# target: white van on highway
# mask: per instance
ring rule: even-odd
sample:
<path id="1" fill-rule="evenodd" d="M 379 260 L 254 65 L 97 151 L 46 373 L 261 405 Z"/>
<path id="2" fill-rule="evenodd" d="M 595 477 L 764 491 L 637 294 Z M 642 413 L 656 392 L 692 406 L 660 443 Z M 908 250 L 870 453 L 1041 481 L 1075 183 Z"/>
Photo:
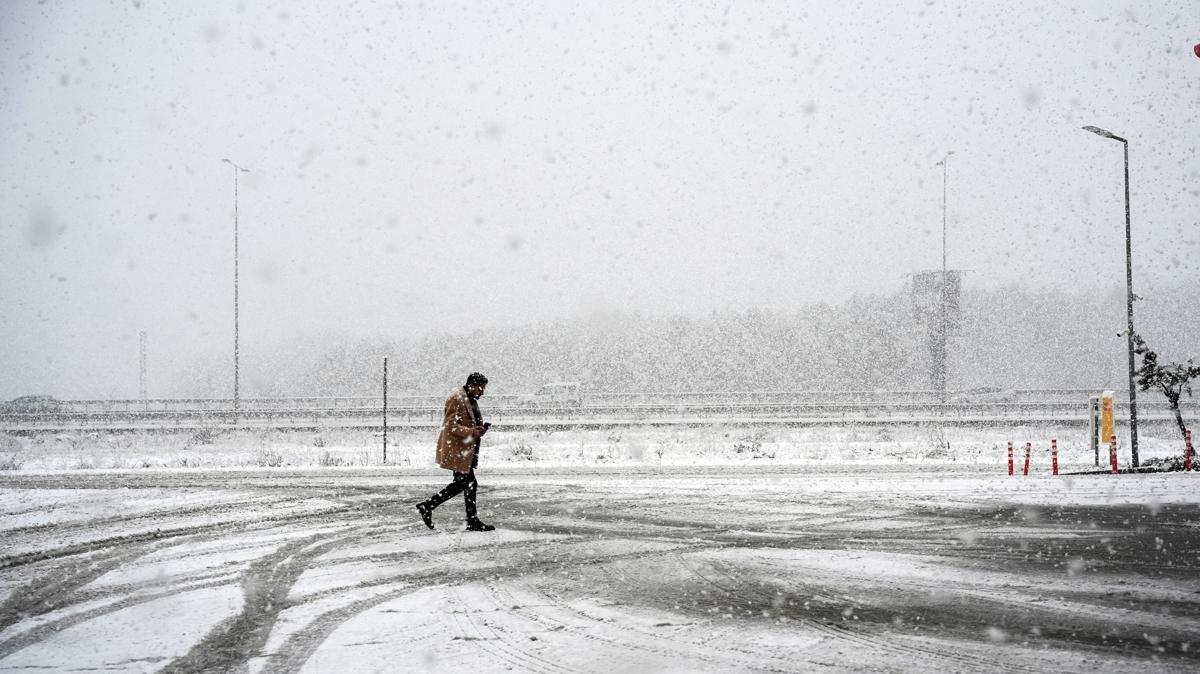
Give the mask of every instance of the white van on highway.
<path id="1" fill-rule="evenodd" d="M 582 403 L 582 385 L 578 382 L 555 382 L 542 385 L 534 393 L 521 395 L 517 401 L 517 406 L 527 408 L 580 407 Z"/>

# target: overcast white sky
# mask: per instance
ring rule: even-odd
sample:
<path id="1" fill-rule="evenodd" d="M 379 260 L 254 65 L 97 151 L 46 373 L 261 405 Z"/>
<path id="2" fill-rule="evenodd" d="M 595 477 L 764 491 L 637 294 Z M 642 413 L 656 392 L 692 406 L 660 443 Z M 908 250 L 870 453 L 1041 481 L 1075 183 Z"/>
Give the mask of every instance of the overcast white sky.
<path id="1" fill-rule="evenodd" d="M 940 265 L 942 170 L 934 164 L 949 150 L 949 265 L 969 270 L 968 286 L 1097 287 L 1124 282 L 1121 146 L 1080 130 L 1087 123 L 1108 128 L 1131 139 L 1135 283 L 1141 291 L 1200 272 L 1200 57 L 1200 10 L 1195 1 L 957 2 L 526 3 L 374 2 L 334 3 L 9 0 L 0 10 L 0 396 L 137 396 L 137 331 L 146 330 L 159 379 L 177 371 L 166 364 L 225 357 L 232 350 L 233 174 L 224 156 L 252 169 L 240 183 L 243 356 L 279 355 L 298 340 L 399 336 L 613 310 L 684 313 L 753 306 L 786 310 L 814 300 L 838 301 L 856 292 L 895 292 L 911 272 Z"/>

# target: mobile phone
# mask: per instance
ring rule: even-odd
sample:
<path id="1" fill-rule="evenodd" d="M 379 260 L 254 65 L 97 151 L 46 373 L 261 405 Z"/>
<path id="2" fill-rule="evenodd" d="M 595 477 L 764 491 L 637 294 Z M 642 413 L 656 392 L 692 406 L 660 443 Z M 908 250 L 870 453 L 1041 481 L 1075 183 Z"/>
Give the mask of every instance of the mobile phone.
<path id="1" fill-rule="evenodd" d="M 483 425 L 485 431 L 489 429 L 491 424 L 488 422 L 484 422 Z"/>

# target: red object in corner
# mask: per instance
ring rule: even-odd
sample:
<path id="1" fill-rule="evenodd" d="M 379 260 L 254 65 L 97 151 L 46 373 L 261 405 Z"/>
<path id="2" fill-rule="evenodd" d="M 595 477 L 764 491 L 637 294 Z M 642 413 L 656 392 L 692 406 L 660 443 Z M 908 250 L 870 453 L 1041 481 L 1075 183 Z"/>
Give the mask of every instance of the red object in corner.
<path id="1" fill-rule="evenodd" d="M 1052 475 L 1059 475 L 1058 459 L 1058 455 L 1056 439 L 1052 439 L 1051 442 L 1052 464 Z"/>
<path id="2" fill-rule="evenodd" d="M 1117 437 L 1115 434 L 1111 436 L 1110 450 L 1111 472 L 1113 474 L 1118 474 L 1117 441 Z"/>
<path id="3" fill-rule="evenodd" d="M 1027 477 L 1029 474 L 1031 451 L 1031 442 L 1027 442 L 1026 447 L 1025 454 L 1024 467 L 1023 474 Z"/>
<path id="4" fill-rule="evenodd" d="M 1007 456 L 1008 460 L 1008 475 L 1013 477 L 1014 473 L 1014 465 L 1013 448 L 1013 444 L 1010 440 L 1008 443 L 1008 452 Z"/>
<path id="5" fill-rule="evenodd" d="M 1199 43 L 1194 46 L 1194 51 L 1199 58 L 1200 56 L 1200 43 Z"/>

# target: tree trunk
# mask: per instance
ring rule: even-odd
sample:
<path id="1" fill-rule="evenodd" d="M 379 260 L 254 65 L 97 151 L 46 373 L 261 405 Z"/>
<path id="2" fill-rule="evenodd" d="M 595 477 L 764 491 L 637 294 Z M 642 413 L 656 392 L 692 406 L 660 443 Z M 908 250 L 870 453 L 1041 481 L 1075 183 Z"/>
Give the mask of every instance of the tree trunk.
<path id="1" fill-rule="evenodd" d="M 1176 421 L 1185 443 L 1186 443 L 1187 433 L 1187 429 L 1185 425 L 1178 405 L 1177 399 L 1172 406 Z"/>
<path id="2" fill-rule="evenodd" d="M 1187 430 L 1182 418 L 1179 406 L 1182 391 L 1177 391 L 1163 383 L 1160 387 L 1174 414 L 1177 425 L 1181 433 L 1181 436 L 1186 444 Z"/>

